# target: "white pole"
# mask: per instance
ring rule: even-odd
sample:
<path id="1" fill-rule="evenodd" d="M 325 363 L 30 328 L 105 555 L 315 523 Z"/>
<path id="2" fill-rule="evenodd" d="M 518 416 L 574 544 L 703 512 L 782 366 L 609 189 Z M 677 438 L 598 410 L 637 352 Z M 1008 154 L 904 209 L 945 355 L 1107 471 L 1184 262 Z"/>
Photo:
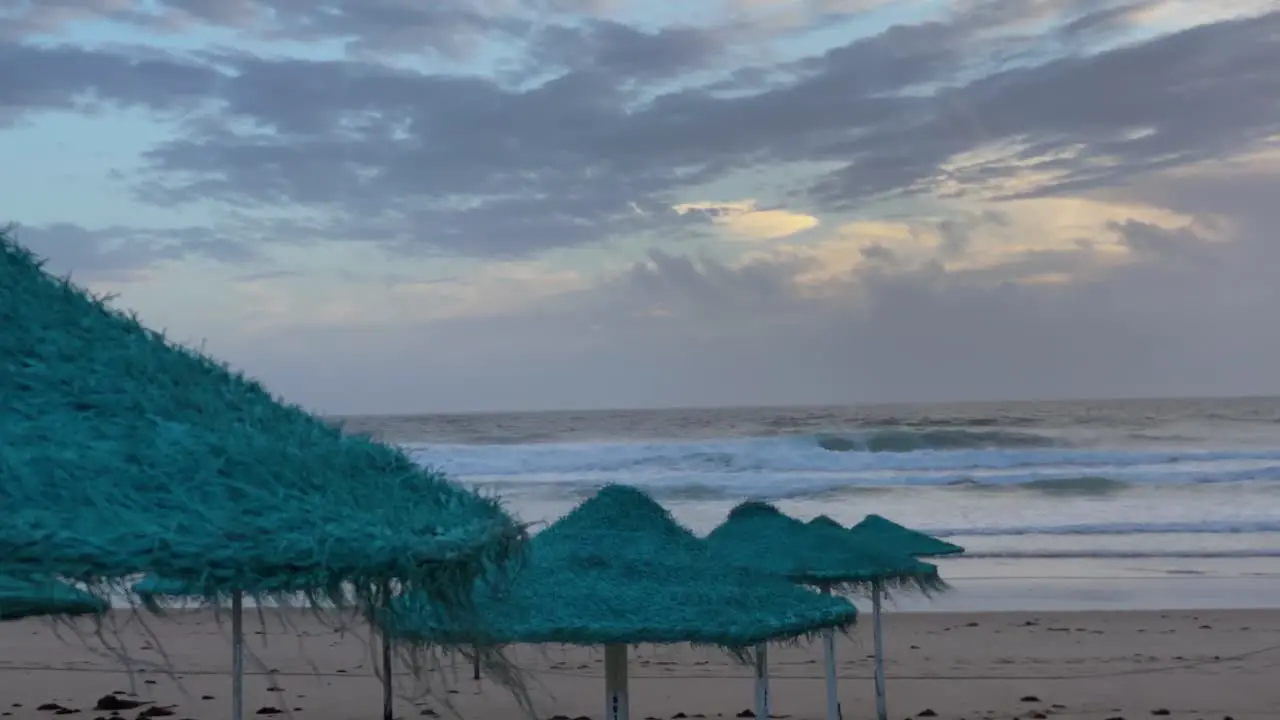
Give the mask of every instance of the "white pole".
<path id="1" fill-rule="evenodd" d="M 393 720 L 393 709 L 394 704 L 393 695 L 391 639 L 384 631 L 381 635 L 383 672 L 383 720 Z"/>
<path id="2" fill-rule="evenodd" d="M 394 720 L 394 704 L 392 674 L 392 647 L 390 635 L 384 630 L 379 633 L 381 642 L 383 673 L 383 720 Z M 391 603 L 391 592 L 389 583 L 383 583 L 381 590 L 381 603 L 385 613 L 389 614 Z"/>
<path id="3" fill-rule="evenodd" d="M 755 709 L 757 718 L 766 719 L 770 717 L 770 706 L 767 643 L 761 643 L 756 646 L 755 663 Z"/>
<path id="4" fill-rule="evenodd" d="M 242 614 L 242 596 L 238 593 L 233 595 L 231 602 L 232 624 L 232 661 L 233 683 L 232 706 L 232 720 L 243 720 L 243 686 L 244 664 Z"/>
<path id="5" fill-rule="evenodd" d="M 881 621 L 881 601 L 883 589 L 881 583 L 877 581 L 873 586 L 873 620 L 875 663 L 875 673 L 874 677 L 876 697 L 876 710 L 878 720 L 887 720 L 882 626 Z"/>
<path id="6" fill-rule="evenodd" d="M 627 646 L 623 644 L 610 644 L 605 646 L 606 720 L 629 720 L 628 680 L 627 665 Z"/>
<path id="7" fill-rule="evenodd" d="M 837 690 L 837 681 L 835 657 L 834 629 L 828 628 L 823 630 L 824 657 L 825 663 L 827 690 L 827 720 L 840 720 L 841 716 Z M 822 586 L 822 594 L 830 594 L 830 586 Z"/>

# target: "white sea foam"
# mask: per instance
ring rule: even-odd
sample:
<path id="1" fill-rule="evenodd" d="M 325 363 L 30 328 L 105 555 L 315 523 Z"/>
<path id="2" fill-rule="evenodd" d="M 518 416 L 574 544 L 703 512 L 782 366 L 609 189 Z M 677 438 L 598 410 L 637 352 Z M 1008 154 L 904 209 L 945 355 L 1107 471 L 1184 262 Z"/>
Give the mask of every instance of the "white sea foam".
<path id="1" fill-rule="evenodd" d="M 1104 546 L 1053 547 L 1051 556 L 1128 556 L 1134 554 L 1205 555 L 1198 541 L 1137 550 L 1133 538 L 1158 534 L 1192 537 L 1280 532 L 1280 448 L 1185 445 L 1181 447 L 1070 446 L 1058 436 L 983 430 L 938 432 L 870 431 L 863 433 L 687 441 L 563 442 L 487 445 L 461 444 L 409 444 L 412 457 L 459 480 L 503 495 L 514 510 L 530 521 L 551 521 L 605 483 L 628 483 L 648 490 L 694 530 L 709 531 L 735 503 L 747 498 L 767 499 L 802 518 L 825 513 L 849 524 L 874 511 L 939 534 L 989 539 L 980 554 L 1016 558 L 1027 536 L 1104 537 Z M 1233 555 L 1280 553 L 1280 534 L 1256 545 L 1213 551 Z"/>

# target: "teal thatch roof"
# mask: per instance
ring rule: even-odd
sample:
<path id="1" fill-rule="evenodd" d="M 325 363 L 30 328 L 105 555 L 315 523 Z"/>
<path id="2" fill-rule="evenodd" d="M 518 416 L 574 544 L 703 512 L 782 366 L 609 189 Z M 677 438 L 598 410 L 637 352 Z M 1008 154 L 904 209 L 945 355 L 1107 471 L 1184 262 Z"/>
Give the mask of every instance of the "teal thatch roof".
<path id="1" fill-rule="evenodd" d="M 903 526 L 876 514 L 871 514 L 849 529 L 857 537 L 917 557 L 935 557 L 960 554 L 964 552 L 963 547 Z"/>
<path id="2" fill-rule="evenodd" d="M 204 595 L 204 591 L 197 586 L 179 581 L 169 580 L 153 576 L 149 576 L 134 584 L 131 589 L 135 594 L 145 597 L 173 597 L 196 596 Z"/>
<path id="3" fill-rule="evenodd" d="M 0 575 L 70 577 L 94 584 L 117 583 L 142 572 L 192 583 L 207 594 L 296 590 L 299 579 L 317 593 L 349 580 L 360 590 L 397 578 L 449 604 L 465 604 L 473 579 L 523 546 L 524 530 L 492 500 L 476 496 L 419 467 L 397 448 L 343 433 L 299 408 L 277 401 L 261 385 L 194 351 L 182 348 L 76 287 L 44 272 L 38 259 L 0 231 L 0 457 L 0 504 L 6 511 L 0 529 Z"/>
<path id="4" fill-rule="evenodd" d="M 819 524 L 807 524 L 784 514 L 769 504 L 752 501 L 737 506 L 725 521 L 705 539 L 712 552 L 739 566 L 756 568 L 800 583 L 835 586 L 868 584 L 873 582 L 912 585 L 926 589 L 943 587 L 935 566 L 883 547 L 857 542 L 847 530 Z"/>
<path id="5" fill-rule="evenodd" d="M 531 540 L 529 556 L 508 587 L 485 586 L 478 592 L 477 615 L 484 625 L 464 629 L 441 620 L 428 601 L 404 595 L 393 604 L 393 611 L 379 619 L 391 635 L 410 640 L 449 643 L 473 641 L 481 645 L 519 643 L 569 643 L 581 645 L 690 642 L 737 648 L 772 639 L 794 637 L 828 627 L 845 627 L 855 622 L 856 608 L 843 599 L 820 595 L 767 575 L 736 569 L 717 560 L 697 537 L 674 521 L 667 511 L 639 490 L 623 486 L 608 486 Z"/>
<path id="6" fill-rule="evenodd" d="M 845 528 L 838 522 L 826 515 L 822 515 L 814 518 L 809 521 L 810 525 L 827 528 L 844 530 Z"/>
<path id="7" fill-rule="evenodd" d="M 78 615 L 102 612 L 109 609 L 109 604 L 100 598 L 64 583 L 52 580 L 29 580 L 0 576 L 0 620 L 14 620 L 27 617 L 51 615 Z"/>
<path id="8" fill-rule="evenodd" d="M 154 613 L 164 613 L 162 602 L 178 599 L 211 599 L 226 594 L 214 589 L 201 588 L 200 584 L 166 579 L 155 576 L 147 576 L 130 587 L 130 591 L 141 599 L 143 606 Z M 275 588 L 270 593 L 258 593 L 260 600 L 264 596 L 279 598 L 282 596 L 287 604 L 289 595 L 310 592 L 314 593 L 315 589 L 304 579 L 294 581 L 293 585 L 295 589 L 291 591 L 285 588 Z M 326 598 L 340 597 L 343 591 L 339 584 L 319 594 Z M 372 598 L 372 593 L 367 594 Z"/>

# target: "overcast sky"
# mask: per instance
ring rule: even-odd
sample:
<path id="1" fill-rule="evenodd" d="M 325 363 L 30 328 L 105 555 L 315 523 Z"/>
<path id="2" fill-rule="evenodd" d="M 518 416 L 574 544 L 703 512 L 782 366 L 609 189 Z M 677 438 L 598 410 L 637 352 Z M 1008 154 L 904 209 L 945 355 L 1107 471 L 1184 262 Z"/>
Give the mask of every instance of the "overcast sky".
<path id="1" fill-rule="evenodd" d="M 0 0 L 0 216 L 53 265 L 183 342 L 202 345 L 295 402 L 330 413 L 1280 393 L 1280 0 L 307 0 Z"/>

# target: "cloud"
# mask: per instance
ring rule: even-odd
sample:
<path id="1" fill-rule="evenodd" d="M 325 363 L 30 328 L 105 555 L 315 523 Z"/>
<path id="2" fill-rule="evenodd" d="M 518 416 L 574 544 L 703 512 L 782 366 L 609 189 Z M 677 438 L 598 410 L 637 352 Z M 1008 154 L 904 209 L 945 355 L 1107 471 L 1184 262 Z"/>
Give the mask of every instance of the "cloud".
<path id="1" fill-rule="evenodd" d="M 590 20 L 581 24 L 548 26 L 535 36 L 527 57 L 528 73 L 545 76 L 557 70 L 604 75 L 621 82 L 653 81 L 667 79 L 712 63 L 725 49 L 724 40 L 714 32 L 694 27 L 670 27 L 652 31 L 646 31 L 619 22 L 604 20 Z"/>
<path id="2" fill-rule="evenodd" d="M 367 61 L 313 61 L 221 52 L 195 59 L 131 51 L 9 46 L 0 93 L 9 109 L 75 107 L 88 92 L 103 102 L 193 113 L 187 133 L 154 148 L 143 198 L 172 207 L 215 200 L 246 208 L 292 208 L 331 219 L 331 237 L 389 237 L 396 246 L 513 258 L 684 226 L 669 209 L 702 185 L 734 172 L 764 172 L 775 163 L 817 163 L 835 168 L 797 184 L 816 211 L 848 212 L 888 198 L 983 192 L 1031 196 L 1121 184 L 1136 172 L 1245 151 L 1280 131 L 1271 103 L 1280 79 L 1256 69 L 1275 65 L 1280 51 L 1270 37 L 1280 23 L 1280 14 L 1199 26 L 1132 45 L 1078 54 L 1054 45 L 1033 46 L 1020 28 L 1028 17 L 1061 16 L 1066 22 L 1103 3 L 978 3 L 945 19 L 899 26 L 780 69 L 784 76 L 752 92 L 719 93 L 713 83 L 647 91 L 623 80 L 665 78 L 709 63 L 723 40 L 693 27 L 647 33 L 605 20 L 545 28 L 532 58 L 551 58 L 568 69 L 545 82 L 510 87 L 494 77 L 416 72 Z M 335 13 L 353 33 L 378 12 L 418 12 L 389 1 Z M 449 12 L 477 13 L 475 7 L 453 4 Z M 1037 48 L 1045 61 L 1020 60 Z M 282 13 L 304 12 L 304 3 Z"/>
<path id="3" fill-rule="evenodd" d="M 0 123 L 35 122 L 47 113 L 136 111 L 158 116 L 175 128 L 142 157 L 139 210 L 172 219 L 196 208 L 213 226 L 173 231 L 53 226 L 23 232 L 66 266 L 131 283 L 123 299 L 162 310 L 177 281 L 146 269 L 191 267 L 204 258 L 235 266 L 211 341 L 285 391 L 331 410 L 694 404 L 1280 391 L 1267 361 L 1280 347 L 1269 325 L 1280 306 L 1271 273 L 1280 266 L 1274 197 L 1280 189 L 1280 72 L 1280 11 L 1253 2 L 1199 12 L 1185 1 L 966 0 L 893 9 L 912 21 L 880 31 L 868 3 L 753 3 L 736 16 L 702 15 L 675 26 L 625 3 L 551 6 L 529 2 L 288 2 L 98 4 L 63 1 L 20 16 L 26 37 L 0 46 Z M 176 50 L 67 46 L 48 34 L 95 16 L 137 28 L 225 27 L 258 39 L 317 40 L 307 52 L 253 45 Z M 303 256 L 347 257 L 339 247 L 365 250 L 391 268 L 301 268 Z"/>
<path id="4" fill-rule="evenodd" d="M 147 50 L 111 51 L 85 49 L 67 46 L 45 47 L 5 42 L 0 36 L 0 66 L 6 70 L 0 77 L 0 129 L 36 111 L 75 110 L 94 112 L 113 107 L 141 108 L 158 112 L 189 110 L 202 103 L 215 92 L 219 76 L 212 68 L 187 61 L 167 53 Z"/>
<path id="5" fill-rule="evenodd" d="M 735 202 L 719 203 L 703 202 L 678 204 L 672 208 L 678 215 L 701 214 L 723 230 L 728 237 L 747 241 L 772 240 L 787 237 L 817 227 L 820 223 L 819 219 L 811 215 L 780 209 L 758 209 L 755 199 Z"/>
<path id="6" fill-rule="evenodd" d="M 58 223 L 53 225 L 14 228 L 14 236 L 25 246 L 48 261 L 50 270 L 60 274 L 73 273 L 77 280 L 88 282 L 100 281 L 127 282 L 143 279 L 147 270 L 159 264 L 194 257 L 225 263 L 245 263 L 259 258 L 251 248 L 239 242 L 222 237 L 207 229 L 191 227 L 162 229 L 117 227 L 90 229 L 71 223 Z"/>
<path id="7" fill-rule="evenodd" d="M 1044 242 L 993 253 L 985 262 L 949 262 L 947 231 L 922 219 L 915 228 L 890 224 L 838 228 L 816 245 L 780 243 L 774 252 L 734 261 L 656 251 L 605 281 L 550 293 L 511 310 L 473 318 L 353 324 L 311 330 L 283 327 L 270 330 L 279 343 L 253 352 L 254 363 L 285 391 L 305 394 L 329 409 L 511 408 L 964 400 L 1020 398 L 1262 393 L 1280 391 L 1270 360 L 1280 349 L 1280 334 L 1268 331 L 1280 306 L 1280 292 L 1270 278 L 1280 260 L 1270 229 L 1280 216 L 1266 194 L 1280 188 L 1280 163 L 1253 160 L 1154 173 L 1141 179 L 1167 206 L 1149 205 L 1130 194 L 1076 201 L 1057 210 L 1065 225 L 1042 227 Z M 295 378 L 290 370 L 306 356 L 336 351 L 336 343 L 361 348 L 342 368 L 377 380 L 361 385 L 359 397 L 340 389 L 318 390 L 314 378 Z M 970 242 L 977 248 L 1002 248 L 1003 236 L 1038 216 L 1032 205 L 1066 201 L 1034 198 L 1004 214 L 978 213 L 964 217 Z M 1265 181 L 1245 199 L 1234 192 L 1243 166 Z M 914 229 L 917 244 L 904 246 L 893 236 Z M 398 359 L 416 357 L 412 371 Z M 1090 242 L 1070 242 L 1078 231 Z M 1196 207 L 1173 201 L 1189 197 Z"/>

